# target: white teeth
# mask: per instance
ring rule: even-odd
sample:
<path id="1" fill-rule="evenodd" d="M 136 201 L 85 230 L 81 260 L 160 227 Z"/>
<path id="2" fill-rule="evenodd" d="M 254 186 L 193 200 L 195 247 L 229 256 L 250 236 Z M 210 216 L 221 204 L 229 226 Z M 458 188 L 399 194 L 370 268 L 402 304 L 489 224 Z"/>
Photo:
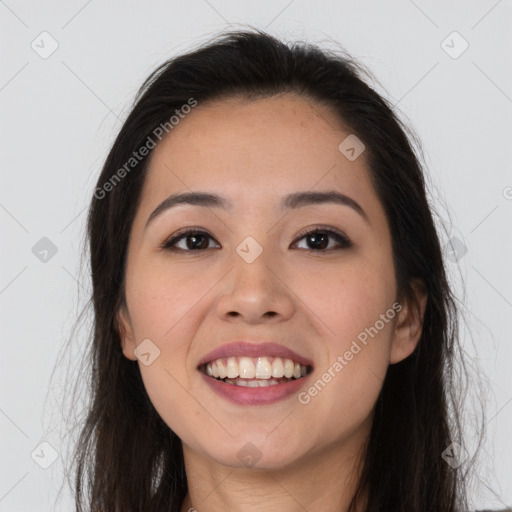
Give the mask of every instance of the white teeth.
<path id="1" fill-rule="evenodd" d="M 227 361 L 226 372 L 226 376 L 229 378 L 235 378 L 239 376 L 239 372 L 238 365 L 236 361 L 235 357 L 229 357 Z"/>
<path id="2" fill-rule="evenodd" d="M 294 372 L 294 364 L 292 360 L 288 359 L 285 360 L 284 369 L 284 373 L 285 377 L 290 378 L 293 376 Z"/>
<path id="3" fill-rule="evenodd" d="M 222 379 L 226 378 L 227 376 L 226 368 L 221 360 L 218 360 L 217 362 L 217 366 L 219 374 L 219 378 Z"/>
<path id="4" fill-rule="evenodd" d="M 281 383 L 274 379 L 268 379 L 258 380 L 256 379 L 248 380 L 240 378 L 232 379 L 227 378 L 225 381 L 226 383 L 244 387 L 263 387 L 277 385 Z"/>
<path id="5" fill-rule="evenodd" d="M 247 357 L 241 357 L 239 361 L 239 367 L 240 377 L 250 379 L 254 378 L 256 375 L 256 371 L 255 366 L 251 358 Z"/>
<path id="6" fill-rule="evenodd" d="M 279 378 L 283 377 L 284 375 L 284 367 L 283 362 L 281 358 L 275 358 L 272 364 L 272 377 Z"/>
<path id="7" fill-rule="evenodd" d="M 272 372 L 272 367 L 267 357 L 258 357 L 256 368 L 256 378 L 261 379 L 270 379 Z"/>
<path id="8" fill-rule="evenodd" d="M 254 358 L 229 356 L 228 358 L 220 358 L 205 365 L 205 373 L 211 377 L 224 380 L 225 379 L 230 380 L 239 378 L 248 380 L 253 379 L 257 379 L 261 381 L 269 381 L 270 386 L 274 384 L 273 379 L 292 378 L 298 379 L 307 375 L 307 367 L 290 359 L 285 359 L 278 357 L 271 358 L 264 356 Z M 272 364 L 269 359 L 273 359 Z"/>

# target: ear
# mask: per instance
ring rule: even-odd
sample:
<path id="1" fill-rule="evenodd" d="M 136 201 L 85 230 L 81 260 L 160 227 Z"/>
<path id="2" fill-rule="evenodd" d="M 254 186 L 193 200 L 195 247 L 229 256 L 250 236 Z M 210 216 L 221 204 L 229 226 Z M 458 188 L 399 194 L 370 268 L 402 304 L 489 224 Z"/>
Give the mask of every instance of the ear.
<path id="1" fill-rule="evenodd" d="M 402 308 L 399 312 L 395 328 L 391 349 L 390 360 L 390 364 L 394 364 L 399 362 L 408 357 L 415 349 L 421 337 L 424 317 L 427 301 L 427 293 L 423 281 L 416 279 L 411 282 L 411 293 L 407 295 L 405 301 L 401 302 Z"/>
<path id="2" fill-rule="evenodd" d="M 124 356 L 131 360 L 138 360 L 134 354 L 136 346 L 132 323 L 129 314 L 124 305 L 122 305 L 119 309 L 116 315 L 116 326 L 118 331 L 122 349 Z"/>

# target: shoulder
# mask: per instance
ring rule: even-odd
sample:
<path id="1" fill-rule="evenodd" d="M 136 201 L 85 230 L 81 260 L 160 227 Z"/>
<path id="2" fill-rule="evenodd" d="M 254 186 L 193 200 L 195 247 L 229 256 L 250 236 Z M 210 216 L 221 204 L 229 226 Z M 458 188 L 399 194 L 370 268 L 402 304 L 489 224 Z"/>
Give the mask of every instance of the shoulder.
<path id="1" fill-rule="evenodd" d="M 472 512 L 512 512 L 512 508 L 505 508 L 507 509 L 492 510 L 488 509 L 484 510 L 478 510 Z"/>

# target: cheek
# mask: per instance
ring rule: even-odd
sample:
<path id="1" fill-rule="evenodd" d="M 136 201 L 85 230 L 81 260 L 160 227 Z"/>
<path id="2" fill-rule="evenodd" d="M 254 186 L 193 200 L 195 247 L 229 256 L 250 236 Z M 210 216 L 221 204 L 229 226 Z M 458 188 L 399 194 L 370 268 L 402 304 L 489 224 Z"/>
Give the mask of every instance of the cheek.
<path id="1" fill-rule="evenodd" d="M 296 291 L 320 320 L 317 324 L 324 342 L 324 351 L 317 372 L 316 379 L 303 397 L 303 403 L 308 402 L 322 410 L 330 410 L 334 430 L 340 423 L 354 422 L 354 426 L 369 414 L 380 392 L 389 362 L 390 351 L 398 307 L 395 303 L 395 285 L 393 268 L 390 261 L 359 261 L 352 264 L 328 273 L 317 271 L 313 280 L 300 280 L 301 284 Z M 346 416 L 349 410 L 351 419 Z"/>
<path id="2" fill-rule="evenodd" d="M 189 359 L 190 344 L 199 321 L 200 308 L 198 303 L 208 288 L 208 278 L 193 280 L 182 280 L 174 273 L 172 277 L 166 277 L 165 271 L 154 266 L 140 269 L 131 281 L 127 281 L 126 292 L 130 299 L 129 306 L 137 345 L 147 338 L 153 342 L 159 355 L 147 366 L 139 361 L 139 367 L 146 391 L 154 407 L 165 423 L 185 442 L 194 445 L 198 427 L 205 422 L 201 399 L 189 391 L 195 368 L 189 367 L 192 363 Z M 221 437 L 222 431 L 215 434 Z"/>
<path id="3" fill-rule="evenodd" d="M 198 303 L 206 298 L 205 293 L 214 286 L 216 281 L 215 276 L 208 277 L 207 272 L 181 273 L 171 268 L 154 263 L 146 265 L 141 265 L 127 278 L 126 293 L 129 300 L 129 307 L 138 342 L 144 338 L 156 339 L 158 343 L 166 345 L 171 344 L 175 348 L 187 338 L 177 334 L 193 327 Z"/>
<path id="4" fill-rule="evenodd" d="M 309 265 L 294 274 L 293 291 L 303 300 L 307 307 L 320 322 L 318 322 L 321 334 L 329 344 L 330 349 L 342 350 L 367 329 L 372 327 L 392 306 L 395 300 L 396 289 L 393 265 L 390 258 L 375 259 L 363 258 L 357 254 L 338 265 Z M 387 321 L 384 327 L 379 321 L 378 330 L 383 332 L 381 338 L 390 338 L 390 329 Z M 390 313 L 394 318 L 394 311 Z"/>

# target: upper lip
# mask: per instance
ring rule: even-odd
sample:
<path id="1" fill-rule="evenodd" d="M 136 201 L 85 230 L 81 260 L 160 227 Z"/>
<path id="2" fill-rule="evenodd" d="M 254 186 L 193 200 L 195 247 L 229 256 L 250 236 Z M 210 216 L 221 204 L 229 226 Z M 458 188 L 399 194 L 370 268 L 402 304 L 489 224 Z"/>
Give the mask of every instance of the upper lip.
<path id="1" fill-rule="evenodd" d="M 312 362 L 294 351 L 282 345 L 272 342 L 258 342 L 256 343 L 248 341 L 235 341 L 221 346 L 213 350 L 203 357 L 198 364 L 198 367 L 217 359 L 234 356 L 257 357 L 263 357 L 263 356 L 287 358 L 306 366 L 312 366 Z"/>

